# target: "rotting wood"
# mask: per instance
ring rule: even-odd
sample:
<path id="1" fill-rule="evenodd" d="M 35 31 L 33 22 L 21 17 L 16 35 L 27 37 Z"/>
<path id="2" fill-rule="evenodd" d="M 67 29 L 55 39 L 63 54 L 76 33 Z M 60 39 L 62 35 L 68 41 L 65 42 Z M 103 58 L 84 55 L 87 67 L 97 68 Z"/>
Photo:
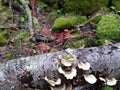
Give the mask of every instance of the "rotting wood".
<path id="1" fill-rule="evenodd" d="M 73 86 L 77 86 L 86 85 L 87 83 L 83 77 L 83 74 L 92 74 L 96 77 L 98 82 L 99 82 L 98 78 L 100 77 L 98 76 L 109 78 L 116 78 L 118 81 L 120 78 L 120 43 L 116 43 L 118 44 L 107 45 L 107 46 L 94 47 L 79 49 L 75 50 L 67 49 L 68 50 L 52 53 L 50 53 L 39 55 L 34 56 L 26 57 L 15 59 L 8 61 L 3 61 L 3 63 L 0 63 L 0 90 L 26 90 L 26 88 L 31 88 L 35 89 L 36 88 L 40 90 L 50 90 L 50 88 L 54 89 L 55 88 L 62 88 L 63 90 L 67 90 L 68 87 L 69 89 L 71 85 Z M 65 54 L 72 55 L 74 59 L 74 62 L 72 62 L 72 66 L 70 63 L 64 64 L 68 66 L 66 68 L 64 65 L 62 60 L 62 65 L 60 59 L 58 58 L 60 55 L 64 55 Z M 67 72 L 69 72 L 73 69 L 76 69 L 76 75 L 71 78 L 66 78 L 63 73 L 60 73 L 58 69 L 60 68 L 61 66 L 63 70 Z M 79 69 L 77 65 L 81 62 L 89 62 L 90 64 L 90 70 L 86 70 L 86 71 Z M 56 80 L 60 81 L 61 78 L 61 82 L 56 82 L 58 81 Z M 52 83 L 52 84 L 49 83 L 53 82 Z"/>

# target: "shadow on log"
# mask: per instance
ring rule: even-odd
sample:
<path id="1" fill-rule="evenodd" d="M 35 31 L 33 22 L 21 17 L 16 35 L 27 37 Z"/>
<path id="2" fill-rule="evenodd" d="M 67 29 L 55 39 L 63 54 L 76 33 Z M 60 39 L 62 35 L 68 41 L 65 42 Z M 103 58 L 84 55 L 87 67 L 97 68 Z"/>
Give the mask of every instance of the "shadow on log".
<path id="1" fill-rule="evenodd" d="M 76 50 L 68 49 L 67 50 L 53 53 L 49 53 L 40 55 L 19 58 L 8 61 L 3 61 L 0 65 L 0 90 L 32 90 L 36 89 L 41 90 L 71 90 L 75 87 L 79 86 L 79 89 L 75 88 L 74 90 L 85 90 L 86 85 L 97 85 L 99 82 L 102 86 L 103 85 L 107 84 L 111 86 L 117 83 L 117 82 L 120 78 L 120 43 L 116 43 L 118 44 L 114 44 L 105 46 L 86 48 Z M 107 82 L 107 80 L 111 80 L 113 79 L 115 80 L 114 84 Z M 86 78 L 91 75 L 91 76 L 94 80 L 92 81 Z M 85 65 L 87 66 L 83 67 L 81 67 Z M 102 80 L 100 78 L 101 76 Z M 104 81 L 105 79 L 106 83 Z"/>

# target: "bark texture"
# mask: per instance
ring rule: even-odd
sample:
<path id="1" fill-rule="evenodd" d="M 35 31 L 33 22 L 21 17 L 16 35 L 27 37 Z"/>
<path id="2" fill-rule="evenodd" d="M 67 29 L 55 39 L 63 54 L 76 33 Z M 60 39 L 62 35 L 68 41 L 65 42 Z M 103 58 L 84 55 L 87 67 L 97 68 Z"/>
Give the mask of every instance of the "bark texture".
<path id="1" fill-rule="evenodd" d="M 93 47 L 80 49 L 74 50 L 68 49 L 64 51 L 39 55 L 28 57 L 26 57 L 15 59 L 8 61 L 4 61 L 1 63 L 0 64 L 0 90 L 28 90 L 25 88 L 30 88 L 35 89 L 35 88 L 39 90 L 50 90 L 50 85 L 45 80 L 45 76 L 46 76 L 51 80 L 57 81 L 55 80 L 59 78 L 61 79 L 61 83 L 60 85 L 52 86 L 52 88 L 56 88 L 60 87 L 64 88 L 59 90 L 67 90 L 68 87 L 69 89 L 71 85 L 74 86 L 79 86 L 86 85 L 87 83 L 82 76 L 84 74 L 82 73 L 92 74 L 90 73 L 94 74 L 98 79 L 98 76 L 102 75 L 102 76 L 111 78 L 113 77 L 117 79 L 118 81 L 120 78 L 120 43 L 116 43 L 118 44 L 106 45 L 108 46 Z M 74 62 L 72 67 L 68 67 L 71 68 L 73 67 L 77 70 L 77 74 L 74 78 L 70 79 L 66 79 L 64 75 L 59 73 L 58 70 L 59 67 L 61 67 L 60 61 L 58 58 L 59 55 L 65 54 L 66 53 L 72 55 L 74 58 Z M 90 63 L 91 67 L 90 70 L 86 71 L 85 72 L 80 70 L 77 66 L 78 63 L 81 62 L 86 62 L 86 61 Z M 96 81 L 99 82 L 99 81 L 100 80 Z M 54 89 L 57 90 L 59 89 Z"/>

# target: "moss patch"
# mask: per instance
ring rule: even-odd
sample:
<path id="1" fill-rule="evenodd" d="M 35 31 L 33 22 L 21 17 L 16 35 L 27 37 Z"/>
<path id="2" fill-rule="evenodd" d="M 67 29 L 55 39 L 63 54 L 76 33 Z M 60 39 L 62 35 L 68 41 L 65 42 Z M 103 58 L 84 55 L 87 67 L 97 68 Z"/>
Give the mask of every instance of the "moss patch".
<path id="1" fill-rule="evenodd" d="M 74 38 L 82 37 L 82 33 L 81 32 L 77 32 L 73 34 L 72 34 Z"/>
<path id="2" fill-rule="evenodd" d="M 120 38 L 120 17 L 118 15 L 114 14 L 109 14 L 104 16 L 103 16 L 99 23 L 98 22 L 97 28 L 95 32 L 95 33 L 98 38 L 102 38 L 110 40 L 119 40 Z"/>
<path id="3" fill-rule="evenodd" d="M 92 22 L 96 24 L 98 24 L 98 23 L 101 19 L 103 15 L 104 14 L 98 13 L 96 14 L 89 19 L 91 23 Z"/>
<path id="4" fill-rule="evenodd" d="M 29 35 L 29 32 L 27 31 L 23 31 L 21 32 L 15 37 L 15 41 L 17 41 L 21 40 L 25 41 Z"/>
<path id="5" fill-rule="evenodd" d="M 13 52 L 11 51 L 9 51 L 3 55 L 3 58 L 6 59 L 11 59 L 13 55 Z"/>
<path id="6" fill-rule="evenodd" d="M 79 22 L 79 23 L 83 23 L 87 21 L 89 19 L 85 16 L 78 16 Z"/>
<path id="7" fill-rule="evenodd" d="M 68 18 L 64 17 L 60 17 L 56 19 L 53 25 L 53 26 L 52 30 L 55 31 L 60 30 L 58 31 L 62 30 L 63 31 L 65 29 L 69 29 L 74 28 L 77 23 L 78 19 L 78 17 L 73 16 Z"/>
<path id="8" fill-rule="evenodd" d="M 72 41 L 67 41 L 66 46 L 66 48 L 78 48 L 82 47 L 85 43 L 85 41 L 84 40 L 74 41 L 70 40 Z"/>
<path id="9" fill-rule="evenodd" d="M 0 33 L 0 45 L 3 45 L 8 43 L 8 41 L 5 36 L 6 36 L 5 32 L 1 32 L 3 33 Z"/>

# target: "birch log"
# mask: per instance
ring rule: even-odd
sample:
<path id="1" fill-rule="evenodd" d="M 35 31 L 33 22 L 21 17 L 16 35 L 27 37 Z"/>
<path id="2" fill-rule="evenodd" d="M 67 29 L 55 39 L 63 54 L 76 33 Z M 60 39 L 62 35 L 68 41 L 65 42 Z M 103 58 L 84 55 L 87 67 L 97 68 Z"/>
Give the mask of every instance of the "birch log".
<path id="1" fill-rule="evenodd" d="M 74 50 L 70 49 L 63 51 L 53 53 L 49 53 L 40 55 L 25 57 L 20 58 L 11 60 L 9 61 L 4 61 L 1 63 L 0 64 L 0 90 L 28 90 L 25 88 L 31 88 L 30 90 L 34 89 L 43 90 L 51 90 L 49 89 L 56 90 L 70 90 L 71 86 L 79 86 L 86 85 L 87 83 L 83 77 L 86 74 L 90 74 L 94 75 L 97 79 L 97 82 L 100 82 L 99 77 L 108 78 L 114 78 L 119 81 L 120 77 L 120 43 L 116 43 L 118 44 L 113 44 L 105 46 L 95 47 L 86 48 Z M 59 57 L 60 56 L 67 54 L 65 55 L 70 55 L 74 58 L 71 66 L 70 62 L 68 62 L 64 66 L 62 65 L 64 61 L 61 61 Z M 89 62 L 90 66 L 90 69 L 88 70 L 83 70 L 78 68 L 78 64 L 82 63 L 80 62 Z M 60 69 L 62 66 L 62 70 L 64 70 L 64 74 Z M 73 76 L 71 73 L 73 69 Z M 54 89 L 56 88 L 62 88 L 60 89 Z"/>

